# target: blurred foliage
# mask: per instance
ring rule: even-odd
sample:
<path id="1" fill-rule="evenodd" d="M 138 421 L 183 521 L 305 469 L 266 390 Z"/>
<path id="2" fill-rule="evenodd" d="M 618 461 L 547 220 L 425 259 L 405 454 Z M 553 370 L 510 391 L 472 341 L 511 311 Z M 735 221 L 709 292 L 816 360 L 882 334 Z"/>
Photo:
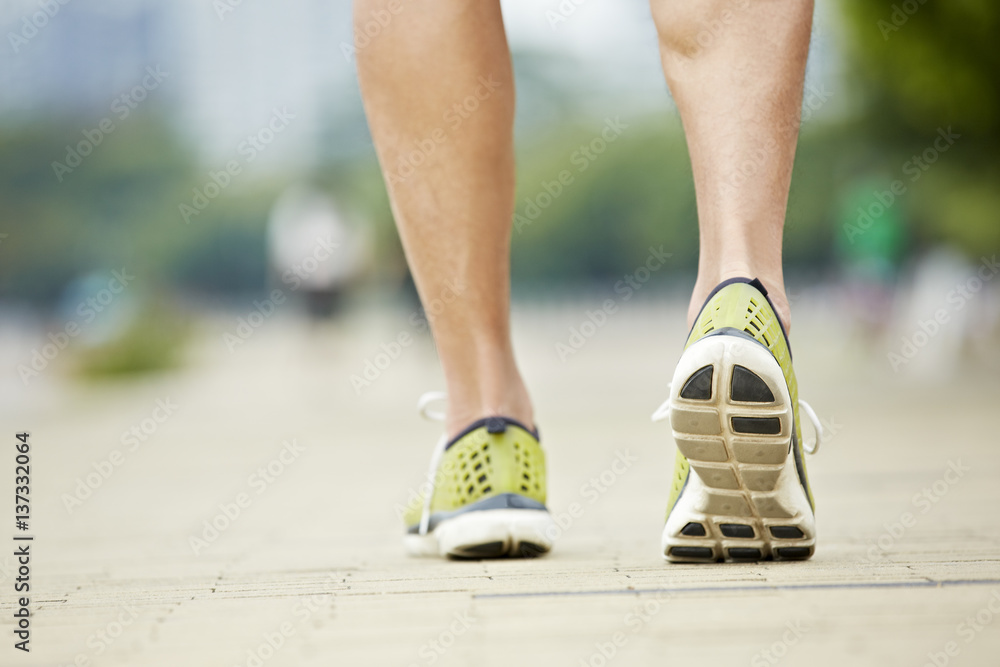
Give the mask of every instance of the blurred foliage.
<path id="1" fill-rule="evenodd" d="M 70 173 L 55 174 L 53 162 L 66 163 L 67 148 L 82 141 L 81 128 L 97 127 L 77 119 L 50 120 L 0 131 L 0 198 L 4 203 L 2 227 L 7 235 L 0 245 L 0 293 L 34 302 L 51 303 L 74 277 L 94 269 L 128 268 L 151 283 L 173 285 L 210 293 L 256 290 L 263 287 L 266 275 L 264 233 L 267 212 L 278 190 L 276 185 L 235 181 L 186 225 L 178 205 L 191 202 L 194 187 L 203 187 L 209 177 L 165 121 L 154 116 L 134 117 L 106 136 Z"/>
<path id="2" fill-rule="evenodd" d="M 152 298 L 144 299 L 142 309 L 116 337 L 97 346 L 81 348 L 75 346 L 72 361 L 74 372 L 82 378 L 91 380 L 109 378 L 117 378 L 173 368 L 179 364 L 184 347 L 191 334 L 191 325 L 186 314 L 174 305 L 163 295 Z"/>
<path id="3" fill-rule="evenodd" d="M 844 43 L 850 65 L 847 80 L 862 104 L 859 130 L 871 146 L 867 152 L 875 169 L 898 173 L 905 163 L 932 147 L 940 128 L 950 128 L 962 137 L 925 172 L 906 195 L 906 207 L 914 236 L 920 244 L 951 243 L 974 257 L 1000 249 L 1000 165 L 996 164 L 1000 137 L 1000 54 L 994 40 L 1000 25 L 1000 5 L 990 0 L 953 0 L 949 2 L 928 2 L 924 0 L 899 0 L 875 2 L 868 0 L 843 0 L 842 6 L 846 36 Z"/>
<path id="4" fill-rule="evenodd" d="M 90 269 L 161 265 L 170 259 L 178 239 L 169 231 L 177 226 L 176 202 L 191 166 L 165 125 L 151 118 L 137 119 L 106 135 L 90 155 L 59 181 L 51 163 L 66 161 L 67 147 L 82 141 L 79 121 L 51 121 L 0 133 L 0 198 L 4 203 L 4 229 L 8 236 L 4 240 L 0 279 L 3 290 L 31 300 L 52 301 L 70 279 Z"/>
<path id="5" fill-rule="evenodd" d="M 53 162 L 66 163 L 67 148 L 82 141 L 81 128 L 96 128 L 96 121 L 76 118 L 51 119 L 17 126 L 0 127 L 0 201 L 4 201 L 0 229 L 6 236 L 0 238 L 0 296 L 51 305 L 72 279 L 91 270 L 127 267 L 150 284 L 172 287 L 189 294 L 230 295 L 261 291 L 268 283 L 266 227 L 269 210 L 292 177 L 240 174 L 187 223 L 179 210 L 181 204 L 191 205 L 196 189 L 203 191 L 211 169 L 198 164 L 194 151 L 189 149 L 164 119 L 148 114 L 122 123 L 69 173 L 55 174 Z M 402 255 L 374 156 L 324 167 L 310 179 L 375 227 L 376 262 L 400 279 L 404 271 Z"/>
<path id="6" fill-rule="evenodd" d="M 651 245 L 673 254 L 671 269 L 694 267 L 697 256 L 697 236 L 693 186 L 682 135 L 677 119 L 663 118 L 639 123 L 630 122 L 612 142 L 604 142 L 600 135 L 605 125 L 599 121 L 572 126 L 525 149 L 520 161 L 512 262 L 514 279 L 521 284 L 567 281 L 606 281 L 623 275 L 646 261 Z"/>
<path id="7" fill-rule="evenodd" d="M 849 64 L 839 89 L 855 100 L 850 117 L 818 114 L 802 128 L 784 239 L 789 271 L 822 272 L 834 266 L 850 212 L 845 193 L 851 193 L 851 206 L 864 206 L 862 184 L 885 185 L 904 178 L 907 163 L 933 146 L 940 129 L 950 127 L 962 136 L 915 181 L 908 180 L 894 212 L 908 231 L 911 249 L 947 241 L 974 255 L 1000 248 L 1000 166 L 996 160 L 1000 134 L 1000 57 L 991 40 L 1000 23 L 1000 6 L 984 0 L 948 2 L 846 0 L 842 5 L 843 46 Z M 0 233 L 0 297 L 50 305 L 73 279 L 89 271 L 127 268 L 142 275 L 147 284 L 191 294 L 238 294 L 263 290 L 267 286 L 266 221 L 271 205 L 292 177 L 241 175 L 187 225 L 177 209 L 208 181 L 208 171 L 166 120 L 151 112 L 122 123 L 60 183 L 51 165 L 82 139 L 81 129 L 95 127 L 95 119 L 44 118 L 25 124 L 0 126 Z M 547 126 L 520 127 L 513 274 L 520 287 L 599 281 L 610 285 L 645 262 L 651 245 L 674 255 L 666 271 L 691 272 L 697 261 L 697 215 L 687 150 L 678 118 L 668 115 L 622 118 L 629 126 L 594 160 L 581 161 L 579 149 L 601 135 L 603 121 L 572 116 L 573 105 L 553 105 L 565 114 Z M 405 267 L 377 163 L 371 151 L 317 169 L 310 178 L 374 228 L 374 277 L 396 284 L 405 279 Z M 516 60 L 526 80 L 539 59 Z M 529 202 L 540 207 L 538 219 L 528 220 Z M 554 187 L 565 170 L 572 180 Z"/>
<path id="8" fill-rule="evenodd" d="M 601 123 L 571 127 L 524 150 L 519 170 L 513 251 L 513 279 L 522 286 L 563 281 L 614 282 L 645 263 L 651 245 L 673 255 L 664 273 L 681 272 L 691 275 L 697 265 L 698 235 L 694 188 L 683 131 L 677 118 L 653 117 L 635 122 L 581 173 L 573 163 L 581 147 L 600 135 Z M 786 264 L 790 272 L 815 275 L 831 265 L 834 237 L 843 233 L 838 212 L 838 193 L 862 170 L 871 167 L 870 147 L 853 123 L 814 124 L 804 126 L 799 145 L 784 240 Z M 545 195 L 562 170 L 569 171 L 574 180 L 540 214 L 536 221 L 524 222 L 531 202 L 546 202 Z"/>
<path id="9" fill-rule="evenodd" d="M 905 144 L 915 138 L 924 137 L 943 124 L 952 124 L 971 139 L 990 142 L 980 148 L 990 152 L 996 149 L 1000 133 L 1000 54 L 994 41 L 1000 26 L 1000 5 L 990 0 L 952 0 L 948 2 L 932 2 L 925 0 L 843 0 L 841 4 L 848 33 L 844 45 L 853 67 L 850 79 L 864 96 L 870 126 L 877 129 L 881 137 Z"/>

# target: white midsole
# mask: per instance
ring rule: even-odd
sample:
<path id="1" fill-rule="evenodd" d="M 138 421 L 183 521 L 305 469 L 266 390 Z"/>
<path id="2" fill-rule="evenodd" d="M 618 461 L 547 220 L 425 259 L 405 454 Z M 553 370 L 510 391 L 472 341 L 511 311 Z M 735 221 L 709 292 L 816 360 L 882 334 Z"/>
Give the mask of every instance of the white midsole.
<path id="1" fill-rule="evenodd" d="M 428 556 L 460 555 L 465 547 L 498 542 L 511 545 L 511 550 L 521 543 L 531 543 L 546 551 L 550 549 L 558 529 L 549 513 L 544 510 L 514 509 L 492 509 L 467 512 L 443 521 L 426 535 L 408 534 L 404 536 L 404 546 L 411 555 Z"/>

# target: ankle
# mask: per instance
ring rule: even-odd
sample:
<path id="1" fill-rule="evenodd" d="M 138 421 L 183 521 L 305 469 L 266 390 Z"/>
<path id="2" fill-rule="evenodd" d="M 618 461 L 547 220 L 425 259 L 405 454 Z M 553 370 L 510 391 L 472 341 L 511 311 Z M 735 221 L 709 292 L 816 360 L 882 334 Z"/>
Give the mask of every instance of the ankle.
<path id="1" fill-rule="evenodd" d="M 491 416 L 503 416 L 517 420 L 529 428 L 534 428 L 534 419 L 532 405 L 526 388 L 517 370 L 513 369 L 502 373 L 483 372 L 475 377 L 448 380 L 448 402 L 446 422 L 446 432 L 449 437 L 454 437 L 474 421 Z"/>

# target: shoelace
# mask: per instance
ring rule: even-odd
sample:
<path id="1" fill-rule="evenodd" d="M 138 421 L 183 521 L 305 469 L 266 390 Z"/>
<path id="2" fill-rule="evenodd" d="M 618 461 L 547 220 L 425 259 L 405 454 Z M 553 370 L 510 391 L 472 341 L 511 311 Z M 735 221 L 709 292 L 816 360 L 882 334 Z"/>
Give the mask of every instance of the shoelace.
<path id="1" fill-rule="evenodd" d="M 803 449 L 807 454 L 814 455 L 819 451 L 824 439 L 824 431 L 823 426 L 818 416 L 812 407 L 805 400 L 799 400 L 798 403 L 807 416 L 813 427 L 816 437 L 815 443 L 809 444 L 802 442 Z M 671 399 L 669 398 L 656 409 L 651 417 L 653 422 L 657 422 L 669 420 L 669 411 L 672 406 Z M 672 382 L 668 387 L 668 394 L 671 392 Z"/>
<path id="2" fill-rule="evenodd" d="M 442 435 L 434 448 L 427 477 L 429 487 L 424 499 L 419 528 L 419 535 L 425 535 L 428 531 L 430 515 L 430 509 L 434 493 L 438 467 L 448 442 L 447 435 Z M 430 405 L 446 399 L 447 393 L 439 391 L 431 391 L 421 395 L 417 405 L 418 413 L 424 418 L 429 420 L 443 422 L 447 415 L 442 411 L 430 409 Z"/>

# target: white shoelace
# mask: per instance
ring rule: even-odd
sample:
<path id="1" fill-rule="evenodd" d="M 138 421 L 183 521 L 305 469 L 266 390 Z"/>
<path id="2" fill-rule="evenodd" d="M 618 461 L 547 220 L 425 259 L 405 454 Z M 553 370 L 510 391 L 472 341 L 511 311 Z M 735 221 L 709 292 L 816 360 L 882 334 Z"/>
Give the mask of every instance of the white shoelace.
<path id="1" fill-rule="evenodd" d="M 824 431 L 822 423 L 813 408 L 805 400 L 799 400 L 798 403 L 809 420 L 813 427 L 816 438 L 815 442 L 810 444 L 802 443 L 803 450 L 808 454 L 813 455 L 819 451 L 824 439 Z M 653 422 L 657 422 L 669 420 L 669 411 L 672 406 L 671 399 L 667 398 L 654 412 L 651 417 Z M 668 387 L 668 395 L 672 386 L 672 382 Z"/>
<path id="2" fill-rule="evenodd" d="M 434 493 L 438 467 L 448 442 L 447 435 L 442 435 L 434 448 L 427 477 L 428 489 L 424 499 L 419 528 L 419 535 L 425 535 L 428 531 L 430 515 L 430 509 Z M 442 411 L 430 409 L 429 405 L 447 399 L 447 393 L 439 391 L 430 391 L 422 395 L 418 401 L 417 408 L 420 415 L 429 420 L 443 422 L 447 415 Z"/>

